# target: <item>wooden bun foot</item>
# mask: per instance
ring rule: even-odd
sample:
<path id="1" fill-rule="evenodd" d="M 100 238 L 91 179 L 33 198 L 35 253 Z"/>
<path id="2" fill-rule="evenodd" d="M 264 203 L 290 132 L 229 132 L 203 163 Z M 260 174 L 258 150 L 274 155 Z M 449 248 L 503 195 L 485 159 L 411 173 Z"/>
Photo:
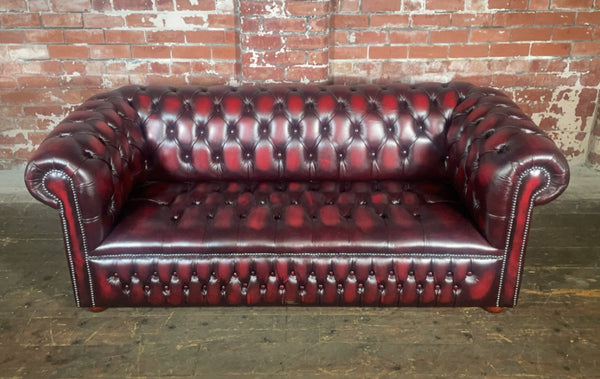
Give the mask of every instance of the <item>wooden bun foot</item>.
<path id="1" fill-rule="evenodd" d="M 503 307 L 484 307 L 484 308 L 487 312 L 494 313 L 494 314 L 501 313 L 503 311 Z"/>
<path id="2" fill-rule="evenodd" d="M 106 307 L 88 307 L 89 311 L 96 313 L 102 312 L 107 309 L 106 308 Z"/>

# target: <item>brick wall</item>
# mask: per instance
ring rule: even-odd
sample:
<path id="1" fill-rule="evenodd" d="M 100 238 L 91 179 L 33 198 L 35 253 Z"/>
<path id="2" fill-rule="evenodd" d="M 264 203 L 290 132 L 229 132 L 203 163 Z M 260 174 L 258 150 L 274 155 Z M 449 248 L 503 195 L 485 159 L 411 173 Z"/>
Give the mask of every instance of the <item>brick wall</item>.
<path id="1" fill-rule="evenodd" d="M 202 84 L 258 82 L 376 82 L 393 80 L 402 82 L 465 80 L 502 89 L 510 94 L 557 142 L 573 163 L 583 163 L 587 159 L 600 169 L 600 122 L 598 116 L 600 73 L 600 0 L 219 0 L 0 0 L 0 169 L 22 167 L 27 158 L 44 137 L 71 109 L 85 98 L 106 89 L 128 84 Z"/>

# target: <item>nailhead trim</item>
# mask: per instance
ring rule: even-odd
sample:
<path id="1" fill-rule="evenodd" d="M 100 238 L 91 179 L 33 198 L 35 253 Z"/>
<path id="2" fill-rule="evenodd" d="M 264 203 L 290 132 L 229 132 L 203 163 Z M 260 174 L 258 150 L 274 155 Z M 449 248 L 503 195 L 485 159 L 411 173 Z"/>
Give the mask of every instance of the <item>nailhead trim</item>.
<path id="1" fill-rule="evenodd" d="M 310 253 L 290 254 L 284 255 L 276 253 L 230 253 L 220 255 L 223 257 L 311 257 L 362 257 L 366 258 L 375 257 L 417 258 L 429 258 L 427 257 L 444 258 L 473 259 L 490 260 L 499 260 L 503 258 L 498 255 L 455 254 L 435 254 L 409 253 L 405 254 L 401 253 L 325 253 Z M 106 259 L 123 258 L 130 259 L 152 257 L 160 258 L 181 257 L 211 258 L 215 256 L 211 254 L 187 253 L 168 254 L 160 253 L 140 253 L 139 255 L 131 254 L 100 255 L 90 257 L 90 261 Z"/>
<path id="2" fill-rule="evenodd" d="M 71 274 L 75 295 L 76 303 L 79 308 L 80 302 L 75 274 L 74 263 L 72 257 L 72 251 L 71 242 L 68 234 L 68 230 L 64 206 L 63 202 L 46 187 L 46 178 L 52 174 L 58 174 L 68 181 L 73 195 L 76 215 L 77 215 L 77 220 L 81 233 L 85 265 L 87 273 L 90 290 L 91 306 L 95 308 L 95 296 L 88 255 L 87 240 L 83 226 L 82 217 L 77 196 L 72 178 L 63 171 L 61 170 L 54 169 L 47 172 L 42 178 L 43 188 L 45 192 L 59 204 L 60 210 L 59 214 L 61 219 L 62 227 L 67 249 L 67 252 Z"/>
<path id="3" fill-rule="evenodd" d="M 500 277 L 500 281 L 497 296 L 496 306 L 500 307 L 501 294 L 504 282 L 507 263 L 508 253 L 510 242 L 513 237 L 513 229 L 516 216 L 516 211 L 519 192 L 524 178 L 534 171 L 541 171 L 546 175 L 547 179 L 545 186 L 534 193 L 530 200 L 528 208 L 524 233 L 521 247 L 515 292 L 513 299 L 513 305 L 516 305 L 520 282 L 520 273 L 522 266 L 525 250 L 525 243 L 529 230 L 530 219 L 532 212 L 534 202 L 538 195 L 549 187 L 550 183 L 550 172 L 545 168 L 537 166 L 533 166 L 520 174 L 513 199 L 512 204 L 509 223 L 503 257 L 503 263 Z"/>

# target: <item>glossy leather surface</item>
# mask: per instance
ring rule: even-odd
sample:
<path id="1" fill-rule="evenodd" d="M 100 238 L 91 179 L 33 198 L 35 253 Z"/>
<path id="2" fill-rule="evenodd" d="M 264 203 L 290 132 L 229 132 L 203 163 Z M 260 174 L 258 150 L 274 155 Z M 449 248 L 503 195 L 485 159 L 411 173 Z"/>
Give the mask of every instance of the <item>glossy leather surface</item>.
<path id="1" fill-rule="evenodd" d="M 131 255 L 188 253 L 226 255 L 232 253 L 253 255 L 268 254 L 369 253 L 400 254 L 405 253 L 467 254 L 474 255 L 502 254 L 499 250 L 491 247 L 465 214 L 451 186 L 441 183 L 405 183 L 397 181 L 379 181 L 375 182 L 211 182 L 189 183 L 150 182 L 133 194 L 123 209 L 123 217 L 104 241 L 91 255 L 131 254 Z"/>
<path id="2" fill-rule="evenodd" d="M 51 132 L 31 159 L 26 171 L 26 185 L 34 197 L 60 210 L 78 305 L 217 304 L 211 300 L 152 300 L 147 286 L 168 286 L 180 280 L 182 288 L 192 286 L 194 265 L 206 259 L 212 271 L 221 260 L 256 271 L 262 256 L 270 266 L 295 263 L 334 272 L 337 293 L 342 292 L 358 257 L 374 270 L 381 257 L 388 273 L 394 271 L 394 280 L 375 280 L 375 293 L 391 282 L 404 286 L 409 279 L 424 286 L 433 270 L 452 272 L 458 258 L 477 263 L 478 291 L 463 291 L 460 300 L 431 301 L 436 284 L 424 302 L 386 299 L 381 305 L 453 305 L 512 306 L 516 301 L 532 206 L 556 198 L 568 185 L 568 165 L 552 141 L 501 92 L 464 83 L 414 85 L 306 86 L 182 87 L 126 87 L 90 98 Z M 289 269 L 286 275 L 260 277 L 269 297 L 281 292 L 291 278 Z M 216 279 L 225 289 L 218 303 L 238 303 L 228 297 L 227 286 L 236 276 L 223 274 Z M 123 298 L 137 279 L 145 298 Z M 210 287 L 211 275 L 196 272 L 197 282 Z M 326 265 L 317 258 L 337 255 L 340 259 Z M 332 278 L 317 275 L 316 290 Z M 436 273 L 431 280 L 441 287 L 446 278 Z M 106 283 L 116 283 L 115 271 L 122 286 L 120 292 Z M 400 275 L 396 264 L 412 266 Z M 250 286 L 252 275 L 248 274 L 245 284 Z M 295 297 L 293 303 L 308 303 Z M 353 296 L 352 304 L 362 303 Z"/>

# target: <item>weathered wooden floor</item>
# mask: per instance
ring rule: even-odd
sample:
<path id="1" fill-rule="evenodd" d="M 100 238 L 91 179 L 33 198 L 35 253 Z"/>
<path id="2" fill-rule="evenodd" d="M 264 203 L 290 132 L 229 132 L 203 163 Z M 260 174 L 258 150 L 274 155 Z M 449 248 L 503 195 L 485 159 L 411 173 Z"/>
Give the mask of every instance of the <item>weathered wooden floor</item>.
<path id="1" fill-rule="evenodd" d="M 565 377 L 600 376 L 600 200 L 559 200 L 535 211 L 519 307 L 493 315 L 480 309 L 265 308 L 112 309 L 96 314 L 74 306 L 57 213 L 37 203 L 0 204 L 0 377 L 59 377 L 222 376 L 361 377 L 459 377 L 541 376 L 561 378 Z"/>

